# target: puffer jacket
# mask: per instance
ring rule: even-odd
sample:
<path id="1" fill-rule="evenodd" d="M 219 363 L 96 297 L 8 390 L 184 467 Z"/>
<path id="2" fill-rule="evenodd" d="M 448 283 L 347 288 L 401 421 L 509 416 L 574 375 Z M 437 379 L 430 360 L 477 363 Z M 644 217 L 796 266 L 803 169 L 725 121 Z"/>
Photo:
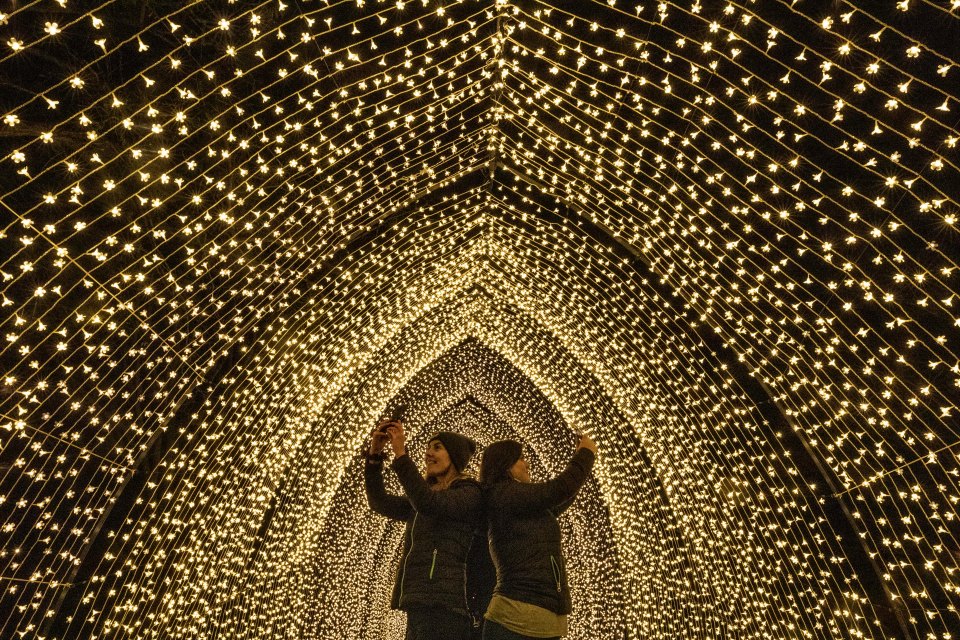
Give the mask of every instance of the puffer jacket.
<path id="1" fill-rule="evenodd" d="M 365 465 L 365 486 L 368 503 L 372 510 L 389 518 L 406 522 L 401 560 L 397 570 L 391 602 L 391 608 L 405 610 L 418 607 L 442 607 L 468 616 L 465 591 L 465 561 L 475 534 L 482 525 L 482 495 L 479 484 L 473 478 L 459 478 L 445 490 L 433 491 L 407 454 L 393 460 L 391 466 L 397 474 L 405 493 L 404 497 L 389 495 L 385 489 L 381 462 L 372 456 Z"/>
<path id="2" fill-rule="evenodd" d="M 595 456 L 592 451 L 582 448 L 575 453 L 566 469 L 551 481 L 540 483 L 523 483 L 508 479 L 489 486 L 486 492 L 490 550 L 497 572 L 496 594 L 518 601 L 532 604 L 559 614 L 568 614 L 571 610 L 571 599 L 567 580 L 566 567 L 561 548 L 561 532 L 556 517 L 571 504 L 578 491 L 585 481 L 595 461 Z"/>

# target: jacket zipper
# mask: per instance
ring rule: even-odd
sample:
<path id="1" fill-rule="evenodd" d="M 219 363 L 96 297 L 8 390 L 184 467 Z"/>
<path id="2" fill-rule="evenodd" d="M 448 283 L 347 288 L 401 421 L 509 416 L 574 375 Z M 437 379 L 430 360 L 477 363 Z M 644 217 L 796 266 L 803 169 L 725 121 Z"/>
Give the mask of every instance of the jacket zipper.
<path id="1" fill-rule="evenodd" d="M 561 581 L 561 573 L 559 565 L 552 554 L 550 557 L 553 571 L 557 586 L 558 593 L 562 592 Z"/>
<path id="2" fill-rule="evenodd" d="M 412 552 L 413 538 L 414 531 L 418 514 L 415 513 L 410 532 L 410 546 L 404 559 L 400 582 L 400 590 L 399 599 L 402 600 L 403 596 L 403 590 L 408 559 L 411 552 Z"/>
<path id="3" fill-rule="evenodd" d="M 436 547 L 433 551 L 432 557 L 432 561 L 429 575 L 429 579 L 433 579 L 437 553 Z"/>

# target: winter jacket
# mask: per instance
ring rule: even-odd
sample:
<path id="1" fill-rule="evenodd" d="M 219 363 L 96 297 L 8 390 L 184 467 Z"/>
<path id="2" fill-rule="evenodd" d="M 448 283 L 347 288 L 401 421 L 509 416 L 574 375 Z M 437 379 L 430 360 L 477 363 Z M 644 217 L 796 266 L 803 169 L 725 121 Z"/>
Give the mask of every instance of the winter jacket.
<path id="1" fill-rule="evenodd" d="M 404 455 L 394 460 L 391 466 L 397 474 L 405 493 L 404 497 L 389 495 L 385 489 L 381 462 L 373 456 L 365 465 L 365 488 L 370 509 L 389 518 L 406 522 L 401 560 L 398 567 L 391 602 L 391 608 L 406 610 L 417 607 L 442 607 L 468 616 L 465 589 L 465 561 L 475 533 L 482 525 L 482 496 L 479 484 L 473 478 L 459 478 L 445 490 L 433 491 L 408 456 Z"/>
<path id="2" fill-rule="evenodd" d="M 547 609 L 559 615 L 571 613 L 571 602 L 565 564 L 561 549 L 561 534 L 557 516 L 570 505 L 591 470 L 595 457 L 592 451 L 582 448 L 575 453 L 566 469 L 551 481 L 540 483 L 521 483 L 508 478 L 487 488 L 486 495 L 490 550 L 497 572 L 496 594 Z"/>

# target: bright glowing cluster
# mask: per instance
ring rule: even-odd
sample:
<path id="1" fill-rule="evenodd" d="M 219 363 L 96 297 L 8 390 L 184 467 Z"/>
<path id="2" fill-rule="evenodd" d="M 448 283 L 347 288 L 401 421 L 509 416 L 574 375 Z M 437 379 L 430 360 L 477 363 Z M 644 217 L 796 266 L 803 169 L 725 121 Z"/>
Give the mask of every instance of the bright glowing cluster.
<path id="1" fill-rule="evenodd" d="M 155 2 L 34 0 L 0 9 L 0 323 L 0 638 L 401 638 L 403 619 L 387 607 L 401 530 L 365 509 L 358 453 L 384 407 L 407 402 L 413 451 L 436 429 L 459 429 L 483 443 L 509 436 L 525 441 L 540 478 L 562 469 L 580 430 L 592 434 L 602 449 L 595 476 L 563 521 L 575 606 L 569 638 L 956 638 L 960 623 L 960 361 L 958 355 L 960 6 L 955 0 L 850 1 L 328 0 Z"/>

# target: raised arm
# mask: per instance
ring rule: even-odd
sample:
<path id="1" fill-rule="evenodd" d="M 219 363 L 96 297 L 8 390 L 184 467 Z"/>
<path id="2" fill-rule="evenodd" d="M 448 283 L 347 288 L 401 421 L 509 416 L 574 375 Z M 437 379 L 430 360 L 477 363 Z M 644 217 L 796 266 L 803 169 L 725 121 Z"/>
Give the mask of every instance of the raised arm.
<path id="1" fill-rule="evenodd" d="M 409 502 L 418 513 L 465 522 L 479 523 L 482 517 L 482 497 L 479 485 L 475 481 L 456 482 L 446 490 L 434 491 L 422 476 L 409 456 L 405 454 L 395 458 L 391 466 L 397 474 Z"/>
<path id="2" fill-rule="evenodd" d="M 402 497 L 392 495 L 387 493 L 383 477 L 383 460 L 378 456 L 369 456 L 364 462 L 364 479 L 365 491 L 369 507 L 378 514 L 396 520 L 407 521 L 413 517 L 413 508 L 408 500 Z"/>
<path id="3" fill-rule="evenodd" d="M 567 499 L 557 506 L 550 509 L 553 512 L 554 516 L 558 516 L 568 509 L 573 503 L 576 497 L 576 493 L 574 495 Z"/>
<path id="4" fill-rule="evenodd" d="M 502 490 L 496 507 L 505 512 L 519 513 L 547 509 L 553 510 L 570 505 L 566 504 L 573 499 L 586 479 L 595 461 L 595 453 L 587 448 L 579 448 L 568 465 L 560 474 L 550 481 L 539 483 L 530 483 L 512 482 Z"/>

